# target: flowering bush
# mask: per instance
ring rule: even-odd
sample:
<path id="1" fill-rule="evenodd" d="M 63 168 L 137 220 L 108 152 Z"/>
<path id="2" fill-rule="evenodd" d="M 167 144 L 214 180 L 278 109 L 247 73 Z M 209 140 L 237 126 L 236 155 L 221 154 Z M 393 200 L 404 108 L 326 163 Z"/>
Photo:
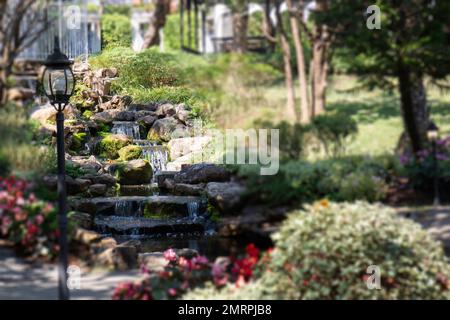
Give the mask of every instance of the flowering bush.
<path id="1" fill-rule="evenodd" d="M 112 299 L 117 300 L 124 300 L 177 299 L 190 290 L 194 288 L 202 287 L 208 282 L 212 284 L 215 288 L 220 288 L 230 283 L 237 287 L 244 285 L 252 279 L 255 267 L 260 259 L 260 251 L 252 244 L 247 246 L 245 256 L 241 258 L 231 257 L 212 263 L 204 256 L 199 256 L 189 259 L 182 257 L 178 257 L 175 251 L 172 248 L 164 252 L 164 257 L 168 263 L 164 270 L 157 272 L 150 270 L 143 266 L 140 271 L 144 274 L 144 279 L 139 282 L 129 282 L 118 285 L 114 291 Z"/>
<path id="2" fill-rule="evenodd" d="M 0 178 L 0 237 L 9 239 L 19 251 L 27 255 L 53 257 L 58 250 L 57 240 L 58 236 L 56 212 L 51 204 L 38 200 L 30 190 L 31 186 L 27 181 L 11 177 L 7 178 Z"/>
<path id="3" fill-rule="evenodd" d="M 400 163 L 404 166 L 406 175 L 411 179 L 415 188 L 427 191 L 431 189 L 433 185 L 432 182 L 435 175 L 439 177 L 441 184 L 450 185 L 450 136 L 440 139 L 436 143 L 436 157 L 438 164 L 437 172 L 435 172 L 433 154 L 431 149 L 425 149 L 420 151 L 414 156 L 411 154 L 405 154 L 400 157 Z"/>
<path id="4" fill-rule="evenodd" d="M 290 215 L 274 238 L 275 247 L 260 276 L 248 285 L 237 288 L 229 286 L 219 290 L 211 286 L 193 291 L 182 298 L 188 299 L 421 299 L 450 299 L 450 267 L 440 244 L 418 225 L 410 220 L 397 217 L 393 210 L 381 205 L 371 205 L 363 202 L 335 204 L 322 201 L 301 211 L 295 211 Z M 379 266 L 380 289 L 369 289 L 367 283 L 371 274 L 367 268 L 372 265 Z"/>

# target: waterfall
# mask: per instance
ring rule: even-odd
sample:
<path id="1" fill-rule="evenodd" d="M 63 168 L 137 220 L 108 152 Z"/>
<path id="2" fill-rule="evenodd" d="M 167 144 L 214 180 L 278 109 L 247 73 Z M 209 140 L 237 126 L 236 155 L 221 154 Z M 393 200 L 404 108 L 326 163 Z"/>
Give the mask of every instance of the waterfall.
<path id="1" fill-rule="evenodd" d="M 199 201 L 191 201 L 187 203 L 188 214 L 189 218 L 191 221 L 195 221 L 196 219 L 199 215 L 199 211 L 200 205 Z"/>
<path id="2" fill-rule="evenodd" d="M 136 209 L 132 201 L 122 200 L 121 201 L 117 201 L 115 204 L 115 215 L 118 216 L 134 216 L 137 210 Z"/>
<path id="3" fill-rule="evenodd" d="M 139 126 L 136 122 L 118 121 L 117 122 L 113 122 L 113 127 L 111 131 L 114 134 L 123 134 L 128 136 L 134 139 L 140 139 L 140 133 Z"/>
<path id="4" fill-rule="evenodd" d="M 164 146 L 157 145 L 153 142 L 146 140 L 135 140 L 134 143 L 142 148 L 142 153 L 141 158 L 146 159 L 150 164 L 153 170 L 154 176 L 158 172 L 167 170 L 168 157 L 168 152 Z"/>

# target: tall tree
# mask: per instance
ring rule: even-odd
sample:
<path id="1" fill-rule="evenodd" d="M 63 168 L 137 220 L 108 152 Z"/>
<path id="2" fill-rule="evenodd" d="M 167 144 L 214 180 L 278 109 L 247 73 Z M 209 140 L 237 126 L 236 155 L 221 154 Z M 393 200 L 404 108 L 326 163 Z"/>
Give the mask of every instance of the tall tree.
<path id="1" fill-rule="evenodd" d="M 233 51 L 239 53 L 243 53 L 247 52 L 247 41 L 248 21 L 249 19 L 248 14 L 248 10 L 249 0 L 226 0 L 225 4 L 226 3 L 229 7 L 231 11 L 232 17 L 233 43 Z"/>
<path id="2" fill-rule="evenodd" d="M 281 1 L 276 0 L 276 5 L 275 9 L 277 24 L 277 31 L 279 38 L 281 48 L 283 55 L 283 63 L 284 67 L 285 81 L 287 92 L 287 114 L 289 118 L 298 121 L 299 117 L 296 107 L 295 97 L 294 80 L 292 64 L 291 59 L 291 48 L 280 10 L 281 5 Z"/>
<path id="3" fill-rule="evenodd" d="M 326 99 L 327 81 L 329 70 L 331 35 L 328 26 L 325 21 L 315 20 L 313 28 L 311 35 L 312 58 L 310 64 L 311 94 L 312 99 L 311 112 L 311 116 L 313 117 L 324 112 L 325 110 Z M 314 12 L 318 14 L 326 14 L 329 8 L 329 0 L 315 0 L 316 5 Z"/>
<path id="4" fill-rule="evenodd" d="M 305 62 L 304 51 L 302 43 L 302 38 L 299 26 L 299 20 L 303 18 L 303 7 L 300 6 L 300 1 L 290 0 L 286 0 L 286 3 L 289 14 L 290 25 L 296 53 L 297 70 L 299 81 L 300 105 L 300 123 L 310 123 L 310 114 L 308 98 L 308 87 Z"/>
<path id="5" fill-rule="evenodd" d="M 357 73 L 361 76 L 361 81 L 368 85 L 375 85 L 385 88 L 397 88 L 400 94 L 401 109 L 406 135 L 409 139 L 412 151 L 416 153 L 426 147 L 427 143 L 426 132 L 429 121 L 428 117 L 429 113 L 424 82 L 425 77 L 432 79 L 444 79 L 450 72 L 450 57 L 449 53 L 450 45 L 447 40 L 448 35 L 445 30 L 450 14 L 450 2 L 445 0 L 412 0 L 408 1 L 392 0 L 381 0 L 377 1 L 381 14 L 381 29 L 373 29 L 365 22 L 372 15 L 367 13 L 367 8 L 372 5 L 372 1 L 351 0 L 333 0 L 329 9 L 322 17 L 334 32 L 341 47 L 345 49 L 345 54 L 349 57 L 350 71 Z"/>
<path id="6" fill-rule="evenodd" d="M 46 11 L 43 6 L 45 2 L 37 0 L 26 0 L 14 1 L 0 0 L 0 105 L 5 104 L 7 99 L 7 92 L 9 85 L 9 79 L 12 74 L 14 62 L 20 53 L 35 42 L 43 32 L 47 29 L 48 25 L 46 17 Z"/>
<path id="7" fill-rule="evenodd" d="M 149 26 L 144 36 L 144 41 L 142 47 L 144 49 L 149 48 L 156 45 L 159 45 L 160 41 L 160 31 L 164 26 L 166 22 L 166 18 L 170 11 L 170 6 L 171 0 L 156 0 L 154 3 L 153 15 L 152 13 L 149 23 Z"/>

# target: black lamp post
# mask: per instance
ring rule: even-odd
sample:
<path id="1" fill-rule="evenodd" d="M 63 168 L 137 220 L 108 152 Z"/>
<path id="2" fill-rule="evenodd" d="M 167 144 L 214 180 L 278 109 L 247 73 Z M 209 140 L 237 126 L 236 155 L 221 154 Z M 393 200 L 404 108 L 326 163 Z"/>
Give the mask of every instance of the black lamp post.
<path id="1" fill-rule="evenodd" d="M 439 196 L 438 173 L 437 149 L 437 147 L 436 143 L 438 139 L 439 135 L 439 129 L 433 121 L 430 121 L 430 122 L 427 129 L 427 136 L 432 145 L 433 168 L 433 182 L 434 196 L 434 200 L 433 202 L 434 206 L 438 206 L 440 202 Z"/>
<path id="2" fill-rule="evenodd" d="M 59 44 L 59 40 L 56 36 L 54 49 L 53 53 L 48 56 L 44 64 L 46 68 L 43 73 L 42 80 L 43 87 L 48 98 L 57 112 L 56 118 L 57 126 L 57 150 L 58 172 L 58 181 L 57 185 L 58 191 L 58 203 L 59 239 L 60 251 L 58 271 L 58 289 L 59 299 L 64 300 L 69 300 L 69 290 L 67 284 L 68 250 L 67 235 L 66 189 L 65 172 L 64 123 L 64 110 L 74 92 L 75 78 L 71 68 L 72 63 L 65 54 L 60 51 Z"/>

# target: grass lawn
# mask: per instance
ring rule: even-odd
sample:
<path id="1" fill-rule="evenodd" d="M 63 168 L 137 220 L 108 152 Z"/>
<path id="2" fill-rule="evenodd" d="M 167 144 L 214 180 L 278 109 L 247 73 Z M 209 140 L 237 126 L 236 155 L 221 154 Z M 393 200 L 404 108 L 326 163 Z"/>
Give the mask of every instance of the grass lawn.
<path id="1" fill-rule="evenodd" d="M 331 112 L 336 111 L 341 112 L 355 119 L 358 125 L 358 135 L 348 144 L 347 153 L 352 154 L 360 154 L 377 155 L 393 151 L 404 126 L 400 114 L 400 102 L 398 93 L 384 92 L 378 89 L 372 90 L 351 90 L 357 87 L 357 78 L 348 76 L 334 76 L 329 83 L 329 89 L 327 97 L 327 109 Z M 230 94 L 230 101 L 225 102 L 221 107 L 222 111 L 214 115 L 215 121 L 223 128 L 250 128 L 255 120 L 268 120 L 275 124 L 283 120 L 291 121 L 285 115 L 285 89 L 283 84 L 279 83 L 269 87 L 261 88 L 253 88 L 247 91 L 247 96 L 239 96 L 239 100 Z M 440 91 L 434 87 L 428 87 L 428 101 L 431 108 L 432 117 L 440 128 L 440 132 L 442 136 L 450 134 L 450 94 Z"/>

